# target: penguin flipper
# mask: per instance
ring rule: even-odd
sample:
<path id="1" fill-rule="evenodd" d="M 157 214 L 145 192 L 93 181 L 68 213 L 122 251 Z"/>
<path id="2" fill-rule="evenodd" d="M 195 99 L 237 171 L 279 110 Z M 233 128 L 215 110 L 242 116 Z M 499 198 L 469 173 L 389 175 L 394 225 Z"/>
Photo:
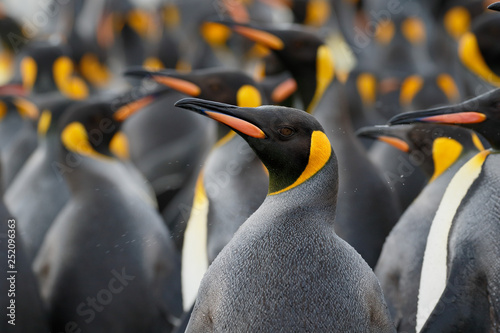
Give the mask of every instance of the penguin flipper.
<path id="1" fill-rule="evenodd" d="M 478 267 L 471 267 L 470 263 L 459 262 L 453 265 L 448 278 L 446 287 L 441 296 L 436 306 L 422 328 L 421 333 L 442 332 L 440 333 L 465 332 L 485 332 L 489 331 L 490 325 L 489 315 L 490 311 L 487 292 L 487 281 L 482 277 Z"/>

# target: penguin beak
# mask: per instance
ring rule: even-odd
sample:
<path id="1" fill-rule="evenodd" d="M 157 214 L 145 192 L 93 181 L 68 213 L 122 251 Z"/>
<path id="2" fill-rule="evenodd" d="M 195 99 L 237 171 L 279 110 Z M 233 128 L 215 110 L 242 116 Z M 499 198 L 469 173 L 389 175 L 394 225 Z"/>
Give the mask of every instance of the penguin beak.
<path id="1" fill-rule="evenodd" d="M 125 94 L 119 98 L 118 98 L 120 102 L 112 104 L 112 107 L 116 110 L 113 115 L 114 119 L 119 122 L 123 122 L 131 116 L 151 103 L 168 90 L 164 89 L 158 89 L 152 92 L 146 93 L 139 96 L 134 96 L 130 99 L 130 92 Z M 126 100 L 124 101 L 120 101 L 121 100 Z"/>
<path id="2" fill-rule="evenodd" d="M 394 127 L 384 126 L 375 126 L 371 127 L 364 127 L 358 130 L 356 133 L 357 136 L 368 138 L 384 142 L 406 153 L 408 153 L 410 149 L 409 145 L 402 137 L 400 129 L 395 129 Z"/>
<path id="3" fill-rule="evenodd" d="M 289 98 L 292 94 L 296 92 L 298 87 L 296 82 L 294 78 L 289 78 L 284 81 L 280 83 L 273 89 L 271 97 L 273 103 L 280 103 Z"/>
<path id="4" fill-rule="evenodd" d="M 285 44 L 282 39 L 269 29 L 260 28 L 256 28 L 249 25 L 238 24 L 233 22 L 218 22 L 228 26 L 234 31 L 250 40 L 260 44 L 274 50 L 281 50 L 284 48 Z"/>
<path id="5" fill-rule="evenodd" d="M 495 2 L 497 3 L 494 3 L 488 6 L 487 8 L 491 10 L 500 11 L 500 2 Z"/>
<path id="6" fill-rule="evenodd" d="M 142 69 L 133 69 L 126 72 L 125 73 L 126 76 L 134 76 L 143 78 L 148 76 L 158 83 L 162 85 L 173 89 L 190 96 L 196 97 L 201 94 L 201 88 L 196 84 L 182 77 L 182 75 L 174 71 L 162 72 L 149 71 L 141 68 Z"/>
<path id="7" fill-rule="evenodd" d="M 454 125 L 453 124 L 459 125 L 464 124 L 475 124 L 484 122 L 488 117 L 483 113 L 472 111 L 467 111 L 464 105 L 460 104 L 459 105 L 439 108 L 422 111 L 409 112 L 397 115 L 388 121 L 389 125 L 420 123 L 437 123 Z"/>
<path id="8" fill-rule="evenodd" d="M 251 113 L 246 112 L 244 108 L 239 107 L 227 104 L 210 101 L 194 98 L 185 98 L 175 103 L 175 106 L 196 112 L 215 120 L 228 126 L 232 129 L 249 137 L 260 139 L 266 138 L 265 133 L 257 126 L 250 121 L 252 121 Z"/>

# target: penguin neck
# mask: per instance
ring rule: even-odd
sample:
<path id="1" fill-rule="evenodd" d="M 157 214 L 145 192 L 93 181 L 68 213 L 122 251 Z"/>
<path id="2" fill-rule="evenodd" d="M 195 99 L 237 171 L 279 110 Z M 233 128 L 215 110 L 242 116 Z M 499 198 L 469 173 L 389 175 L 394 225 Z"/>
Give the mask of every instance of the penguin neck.
<path id="1" fill-rule="evenodd" d="M 66 167 L 63 175 L 66 180 L 71 191 L 74 196 L 81 194 L 93 193 L 94 195 L 105 190 L 106 188 L 119 186 L 120 180 L 115 172 L 120 162 L 112 158 L 108 160 L 94 159 L 96 158 L 69 153 L 66 159 L 59 162 L 64 162 Z"/>
<path id="2" fill-rule="evenodd" d="M 295 207 L 299 207 L 306 210 L 311 209 L 317 212 L 321 212 L 328 215 L 327 221 L 332 224 L 335 216 L 338 191 L 338 167 L 336 158 L 332 150 L 332 154 L 324 166 L 312 176 L 305 181 L 295 186 L 275 192 L 269 193 L 264 204 L 269 201 L 274 205 L 281 205 L 276 202 L 283 202 L 283 207 L 288 207 L 288 203 L 292 202 Z M 270 185 L 273 180 L 273 174 L 270 172 Z"/>
<path id="3" fill-rule="evenodd" d="M 307 112 L 313 114 L 317 106 L 328 87 L 330 86 L 335 76 L 335 65 L 333 57 L 329 49 L 326 45 L 321 45 L 317 50 L 316 55 L 316 59 L 311 66 L 304 65 L 304 66 L 295 67 L 292 73 L 297 82 L 299 93 Z"/>
<path id="4" fill-rule="evenodd" d="M 280 170 L 269 167 L 269 191 L 268 196 L 273 197 L 277 197 L 281 196 L 288 197 L 292 195 L 296 197 L 294 200 L 302 202 L 301 204 L 325 206 L 335 206 L 338 188 L 338 169 L 336 157 L 328 139 L 324 133 L 320 131 L 314 131 L 311 137 L 311 146 L 307 164 L 301 173 L 298 176 L 296 170 L 288 170 L 287 167 L 292 167 L 297 165 L 286 166 Z M 296 175 L 290 179 L 286 175 Z M 304 193 L 309 193 L 312 195 L 304 195 Z M 317 200 L 318 196 L 322 200 Z"/>

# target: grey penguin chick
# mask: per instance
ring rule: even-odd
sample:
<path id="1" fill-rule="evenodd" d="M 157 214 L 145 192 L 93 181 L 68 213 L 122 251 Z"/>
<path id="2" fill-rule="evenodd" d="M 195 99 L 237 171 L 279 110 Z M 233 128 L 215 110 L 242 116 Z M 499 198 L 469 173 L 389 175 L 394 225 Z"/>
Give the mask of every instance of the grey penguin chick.
<path id="1" fill-rule="evenodd" d="M 186 332 L 395 332 L 379 283 L 371 269 L 353 248 L 336 235 L 333 228 L 338 188 L 338 174 L 336 157 L 321 126 L 314 117 L 302 111 L 285 107 L 269 106 L 246 108 L 192 98 L 177 101 L 176 106 L 197 112 L 228 125 L 247 141 L 269 171 L 269 193 L 260 208 L 244 223 L 208 269 L 202 281 L 195 306 Z"/>

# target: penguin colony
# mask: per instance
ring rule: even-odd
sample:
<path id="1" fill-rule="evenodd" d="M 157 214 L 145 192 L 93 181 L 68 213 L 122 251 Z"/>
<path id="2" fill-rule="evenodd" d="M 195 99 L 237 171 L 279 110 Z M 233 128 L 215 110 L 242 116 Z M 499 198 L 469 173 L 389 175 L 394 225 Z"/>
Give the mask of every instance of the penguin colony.
<path id="1" fill-rule="evenodd" d="M 28 7 L 12 1 L 0 5 L 0 272 L 0 332 L 56 333 L 278 332 L 500 332 L 500 148 L 500 13 L 500 2 L 472 0 L 413 1 L 409 0 L 261 0 L 53 1 Z"/>

